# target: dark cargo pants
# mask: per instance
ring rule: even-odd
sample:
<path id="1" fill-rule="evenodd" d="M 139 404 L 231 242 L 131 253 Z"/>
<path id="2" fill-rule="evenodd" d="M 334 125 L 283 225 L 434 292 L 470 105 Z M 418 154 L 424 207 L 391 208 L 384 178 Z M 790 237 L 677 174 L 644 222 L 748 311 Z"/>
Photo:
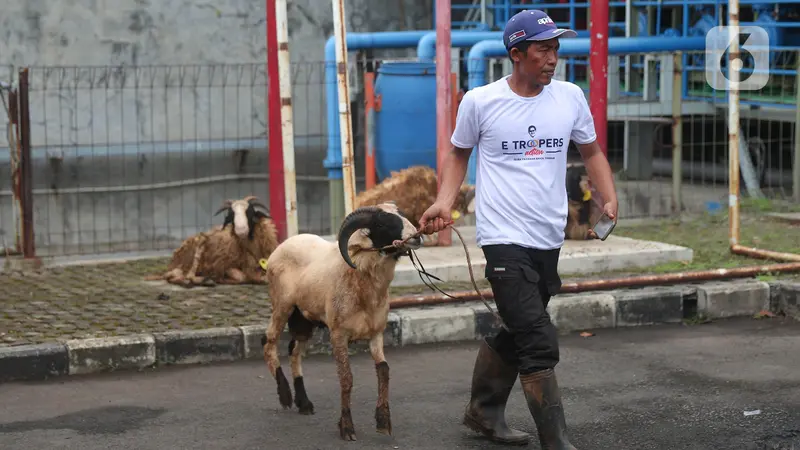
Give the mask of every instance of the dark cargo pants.
<path id="1" fill-rule="evenodd" d="M 498 311 L 509 331 L 503 329 L 488 342 L 508 364 L 515 366 L 522 375 L 555 367 L 559 360 L 559 350 L 556 330 L 546 309 L 551 297 L 559 292 L 562 282 L 557 271 L 560 249 L 548 250 L 531 249 L 516 245 L 489 245 L 482 248 L 486 261 L 485 275 L 491 285 Z"/>

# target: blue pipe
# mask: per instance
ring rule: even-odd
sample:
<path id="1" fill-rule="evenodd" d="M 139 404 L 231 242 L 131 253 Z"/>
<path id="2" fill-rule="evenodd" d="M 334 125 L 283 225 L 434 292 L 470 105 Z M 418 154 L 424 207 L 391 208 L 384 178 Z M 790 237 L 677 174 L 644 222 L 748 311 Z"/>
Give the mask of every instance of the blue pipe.
<path id="1" fill-rule="evenodd" d="M 674 51 L 689 51 L 705 49 L 705 37 L 687 37 L 673 40 L 660 37 L 615 37 L 608 40 L 608 54 L 648 53 Z M 507 55 L 507 51 L 501 40 L 486 40 L 478 43 L 471 48 L 468 54 L 468 89 L 473 89 L 486 84 L 486 77 L 487 59 L 491 57 L 499 57 Z M 590 51 L 590 39 L 585 38 L 560 39 L 559 57 L 568 56 L 587 56 Z M 476 184 L 476 154 L 474 150 L 469 158 L 467 183 Z"/>
<path id="2" fill-rule="evenodd" d="M 497 39 L 502 40 L 503 32 L 497 31 L 451 31 L 451 47 L 456 48 L 472 46 L 482 41 Z M 436 32 L 431 32 L 420 39 L 417 48 L 417 56 L 420 61 L 435 61 L 436 37 Z M 578 37 L 589 37 L 588 31 L 577 31 Z"/>
<path id="3" fill-rule="evenodd" d="M 451 47 L 466 47 L 474 45 L 479 42 L 486 40 L 497 39 L 502 40 L 503 32 L 477 31 L 451 31 Z M 421 38 L 417 46 L 417 56 L 420 61 L 434 61 L 436 50 L 436 32 L 431 32 Z"/>
<path id="4" fill-rule="evenodd" d="M 328 137 L 327 156 L 322 165 L 328 170 L 328 179 L 343 179 L 342 171 L 340 129 L 338 107 L 338 95 L 337 70 L 335 44 L 335 36 L 331 36 L 326 42 L 324 53 L 325 57 L 325 76 L 327 104 L 327 133 Z M 367 49 L 413 48 L 423 36 L 435 30 L 418 30 L 414 31 L 366 33 L 347 33 L 346 42 L 348 51 Z"/>
<path id="5" fill-rule="evenodd" d="M 609 38 L 608 49 L 609 54 L 653 53 L 658 52 L 705 50 L 705 37 L 690 37 L 672 40 L 660 37 L 619 37 Z M 486 40 L 478 43 L 471 48 L 468 54 L 468 70 L 469 90 L 484 85 L 488 58 L 506 56 L 507 51 L 501 40 Z M 585 38 L 560 39 L 559 57 L 568 56 L 588 56 L 590 49 L 590 39 Z"/>

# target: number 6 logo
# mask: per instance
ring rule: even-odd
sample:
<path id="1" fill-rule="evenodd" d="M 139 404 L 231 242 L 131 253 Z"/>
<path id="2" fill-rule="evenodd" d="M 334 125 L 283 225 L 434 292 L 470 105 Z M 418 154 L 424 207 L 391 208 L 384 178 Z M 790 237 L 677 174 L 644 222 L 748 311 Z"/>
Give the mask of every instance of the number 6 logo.
<path id="1" fill-rule="evenodd" d="M 755 26 L 729 27 L 724 26 L 718 26 L 710 30 L 706 36 L 706 48 L 705 69 L 706 81 L 713 90 L 730 90 L 733 86 L 731 79 L 731 69 L 738 70 L 738 81 L 736 85 L 739 90 L 753 91 L 761 89 L 766 86 L 769 80 L 769 63 L 770 59 L 769 36 L 763 28 Z M 735 41 L 738 45 L 738 56 L 731 57 L 731 47 Z"/>

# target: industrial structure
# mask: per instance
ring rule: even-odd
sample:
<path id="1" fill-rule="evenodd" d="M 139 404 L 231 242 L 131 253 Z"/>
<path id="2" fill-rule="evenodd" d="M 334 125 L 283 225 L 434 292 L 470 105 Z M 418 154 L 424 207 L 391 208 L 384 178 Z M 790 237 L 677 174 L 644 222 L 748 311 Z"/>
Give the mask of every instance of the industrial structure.
<path id="1" fill-rule="evenodd" d="M 575 29 L 579 36 L 561 41 L 557 78 L 577 83 L 587 95 L 602 147 L 606 149 L 619 184 L 621 217 L 655 217 L 690 210 L 719 210 L 729 201 L 728 180 L 738 183 L 738 175 L 729 170 L 731 142 L 737 142 L 742 197 L 778 196 L 789 192 L 800 202 L 800 151 L 797 67 L 800 44 L 799 0 L 766 3 L 749 0 L 665 0 L 593 2 L 572 0 L 438 0 L 392 3 L 398 9 L 373 7 L 367 0 L 235 2 L 240 15 L 216 14 L 198 0 L 192 22 L 178 28 L 165 22 L 170 6 L 134 4 L 136 15 L 86 5 L 84 13 L 96 26 L 147 16 L 151 27 L 120 27 L 119 42 L 107 43 L 44 14 L 45 29 L 12 22 L 26 38 L 9 54 L 26 56 L 42 65 L 0 66 L 0 90 L 9 118 L 0 149 L 0 254 L 42 255 L 158 251 L 174 248 L 187 237 L 216 225 L 212 212 L 224 198 L 254 195 L 267 199 L 281 238 L 300 232 L 334 234 L 352 203 L 353 190 L 372 187 L 395 171 L 415 165 L 434 166 L 448 146 L 460 94 L 508 75 L 511 67 L 501 38 L 504 25 L 519 9 L 544 9 L 560 26 Z M 763 89 L 734 93 L 739 109 L 730 113 L 728 92 L 709 87 L 706 38 L 713 27 L 726 24 L 733 7 L 740 26 L 757 25 L 769 34 L 769 83 Z M 170 45 L 150 45 L 153 35 L 168 34 Z M 65 37 L 37 45 L 38 33 Z M 729 138 L 729 119 L 739 124 L 736 140 Z M 465 182 L 476 182 L 473 156 Z M 739 74 L 753 74 L 752 64 L 746 61 Z M 217 25 L 220 20 L 233 20 L 241 26 Z"/>
<path id="2" fill-rule="evenodd" d="M 707 83 L 704 64 L 705 38 L 712 27 L 727 24 L 728 2 L 690 0 L 630 1 L 609 1 L 608 16 L 608 148 L 623 152 L 621 169 L 626 180 L 646 180 L 678 173 L 691 180 L 726 182 L 728 170 L 724 151 L 702 142 L 726 143 L 727 92 L 712 90 Z M 436 30 L 423 31 L 347 34 L 348 50 L 416 47 L 417 59 L 410 61 L 387 61 L 377 65 L 375 70 L 374 99 L 366 101 L 376 109 L 365 112 L 373 118 L 367 131 L 378 181 L 393 171 L 417 164 L 436 166 L 437 133 L 436 72 Z M 741 119 L 759 117 L 759 121 L 741 129 L 740 140 L 746 172 L 743 181 L 748 192 L 760 193 L 765 186 L 792 189 L 792 169 L 779 161 L 791 160 L 797 98 L 795 77 L 800 38 L 796 19 L 800 1 L 761 2 L 740 0 L 739 26 L 756 25 L 766 30 L 770 39 L 770 84 L 759 91 L 741 91 Z M 504 23 L 520 9 L 538 8 L 547 11 L 558 25 L 577 30 L 578 38 L 561 40 L 559 77 L 580 85 L 589 96 L 589 27 L 592 9 L 591 3 L 572 0 L 535 1 L 513 0 L 452 0 L 451 60 L 457 89 L 466 90 L 491 82 L 510 72 L 510 64 L 501 39 Z M 340 143 L 336 90 L 336 68 L 332 36 L 326 47 L 328 152 L 325 164 L 330 180 L 341 180 Z M 676 156 L 669 151 L 699 145 L 705 150 Z M 474 154 L 468 172 L 468 182 L 475 183 Z M 753 71 L 746 64 L 741 73 Z M 353 115 L 366 113 L 355 108 Z"/>

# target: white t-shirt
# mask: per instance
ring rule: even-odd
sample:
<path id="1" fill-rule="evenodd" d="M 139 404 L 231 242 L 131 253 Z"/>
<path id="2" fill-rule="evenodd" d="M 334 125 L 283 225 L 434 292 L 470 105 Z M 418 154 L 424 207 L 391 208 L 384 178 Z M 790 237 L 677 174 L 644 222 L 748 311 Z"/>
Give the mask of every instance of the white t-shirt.
<path id="1" fill-rule="evenodd" d="M 467 91 L 459 105 L 455 129 L 450 141 L 454 146 L 462 148 L 476 148 L 476 213 L 477 243 L 479 247 L 495 244 L 517 244 L 525 247 L 541 249 L 553 249 L 563 246 L 568 207 L 565 182 L 567 154 L 570 139 L 579 144 L 592 143 L 596 138 L 594 122 L 583 92 L 576 84 L 553 79 L 536 97 L 522 97 L 513 92 L 505 77 L 492 83 Z"/>

